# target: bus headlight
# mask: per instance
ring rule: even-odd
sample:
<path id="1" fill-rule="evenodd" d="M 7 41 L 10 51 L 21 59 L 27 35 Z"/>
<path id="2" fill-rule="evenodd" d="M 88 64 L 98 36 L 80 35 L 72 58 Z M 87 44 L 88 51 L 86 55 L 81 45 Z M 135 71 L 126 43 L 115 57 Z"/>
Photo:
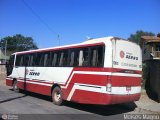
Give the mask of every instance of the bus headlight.
<path id="1" fill-rule="evenodd" d="M 109 82 L 106 86 L 106 91 L 111 92 L 112 86 L 111 82 L 110 84 Z"/>

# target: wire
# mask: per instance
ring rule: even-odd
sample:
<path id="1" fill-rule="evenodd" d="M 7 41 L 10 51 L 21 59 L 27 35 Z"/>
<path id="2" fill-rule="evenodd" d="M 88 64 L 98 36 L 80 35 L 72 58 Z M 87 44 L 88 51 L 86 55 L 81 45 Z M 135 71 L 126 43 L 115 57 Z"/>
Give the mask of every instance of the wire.
<path id="1" fill-rule="evenodd" d="M 32 7 L 31 8 L 29 4 L 24 1 L 26 0 L 22 0 L 22 1 L 26 7 L 30 10 L 33 15 L 38 18 L 41 23 L 45 26 L 46 26 L 47 29 L 51 32 L 57 35 L 57 39 L 59 43 L 58 43 L 60 46 L 60 35 L 51 28 L 39 15 L 34 11 Z"/>

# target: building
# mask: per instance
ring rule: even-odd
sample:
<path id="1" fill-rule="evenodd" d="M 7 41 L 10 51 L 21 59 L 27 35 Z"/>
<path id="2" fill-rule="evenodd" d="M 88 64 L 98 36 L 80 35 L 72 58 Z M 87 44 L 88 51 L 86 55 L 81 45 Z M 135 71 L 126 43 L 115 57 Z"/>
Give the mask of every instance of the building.
<path id="1" fill-rule="evenodd" d="M 142 36 L 141 39 L 140 44 L 142 48 L 142 52 L 143 68 L 143 75 L 142 73 L 143 80 L 143 84 L 146 90 L 147 95 L 153 100 L 154 100 L 160 103 L 160 34 L 158 34 L 156 38 L 156 36 Z"/>
<path id="2" fill-rule="evenodd" d="M 5 55 L 4 51 L 0 49 L 0 64 L 5 64 L 5 59 L 8 60 L 9 60 L 9 55 L 7 54 L 6 58 Z"/>
<path id="3" fill-rule="evenodd" d="M 143 61 L 153 59 L 160 59 L 160 38 L 158 34 L 156 38 L 156 36 L 142 36 L 141 38 L 140 45 L 142 49 L 142 59 Z"/>

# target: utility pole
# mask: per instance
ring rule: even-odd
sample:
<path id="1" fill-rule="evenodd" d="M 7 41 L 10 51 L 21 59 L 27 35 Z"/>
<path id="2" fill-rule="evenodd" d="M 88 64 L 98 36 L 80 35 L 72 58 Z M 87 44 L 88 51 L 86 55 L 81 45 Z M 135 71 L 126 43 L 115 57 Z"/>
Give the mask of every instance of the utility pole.
<path id="1" fill-rule="evenodd" d="M 57 36 L 58 40 L 58 44 L 60 47 L 60 38 L 59 34 Z"/>
<path id="2" fill-rule="evenodd" d="M 5 65 L 6 63 L 6 58 L 7 46 L 7 41 L 6 39 L 5 46 Z"/>

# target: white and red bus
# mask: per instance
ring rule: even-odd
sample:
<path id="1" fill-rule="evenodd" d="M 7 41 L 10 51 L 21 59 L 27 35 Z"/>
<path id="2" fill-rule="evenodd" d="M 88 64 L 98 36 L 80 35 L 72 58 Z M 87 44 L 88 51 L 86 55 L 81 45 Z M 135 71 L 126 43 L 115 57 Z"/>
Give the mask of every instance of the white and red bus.
<path id="1" fill-rule="evenodd" d="M 103 37 L 105 38 L 92 39 L 79 44 L 75 44 L 71 45 L 56 47 L 43 49 L 33 50 L 21 52 L 17 52 L 11 55 L 7 69 L 7 73 L 6 84 L 9 86 L 13 86 L 14 91 L 18 92 L 20 88 L 21 89 L 49 96 L 52 96 L 53 103 L 57 105 L 61 105 L 64 100 L 87 104 L 100 104 L 104 105 L 122 103 L 135 101 L 139 100 L 141 91 L 141 72 L 142 68 L 141 57 L 141 51 L 140 47 L 136 44 L 119 38 L 113 37 Z"/>

